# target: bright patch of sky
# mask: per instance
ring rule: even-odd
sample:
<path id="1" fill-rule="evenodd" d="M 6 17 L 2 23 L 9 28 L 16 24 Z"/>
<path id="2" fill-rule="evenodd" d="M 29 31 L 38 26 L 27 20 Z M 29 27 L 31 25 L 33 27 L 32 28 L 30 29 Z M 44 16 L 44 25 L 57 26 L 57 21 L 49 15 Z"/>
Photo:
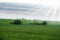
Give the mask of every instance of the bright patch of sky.
<path id="1" fill-rule="evenodd" d="M 56 7 L 60 6 L 60 0 L 0 0 L 0 2 L 6 2 L 17 3 L 22 3 L 33 4 L 38 4 L 39 5 L 40 4 L 50 6 Z"/>

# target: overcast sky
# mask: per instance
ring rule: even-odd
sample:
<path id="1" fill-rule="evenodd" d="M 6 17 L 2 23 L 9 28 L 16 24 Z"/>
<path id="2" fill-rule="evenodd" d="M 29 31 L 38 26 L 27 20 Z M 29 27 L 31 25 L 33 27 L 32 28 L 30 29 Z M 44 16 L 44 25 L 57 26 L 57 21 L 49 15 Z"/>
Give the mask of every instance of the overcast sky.
<path id="1" fill-rule="evenodd" d="M 7 18 L 10 18 L 11 17 L 12 18 L 12 17 L 15 18 L 17 16 L 17 18 L 20 17 L 20 15 L 21 15 L 21 18 L 22 16 L 26 18 L 30 18 L 31 19 L 31 18 L 37 18 L 37 19 L 40 19 L 41 18 L 41 19 L 47 19 L 47 20 L 59 20 L 60 21 L 60 0 L 0 0 L 0 2 L 8 2 L 9 3 L 10 2 L 10 3 L 24 3 L 25 4 L 26 3 L 26 4 L 37 4 L 37 5 L 40 5 L 41 4 L 41 5 L 45 5 L 47 8 L 48 6 L 52 6 L 48 10 L 46 8 L 44 9 L 44 6 L 43 7 L 42 9 L 44 9 L 45 9 L 40 11 L 40 9 L 38 11 L 34 11 L 34 13 L 31 14 L 31 12 L 26 12 L 26 11 L 25 12 L 22 12 L 22 13 L 21 12 L 17 14 L 9 13 L 9 14 L 8 13 L 5 13 L 5 10 L 4 13 L 3 12 L 0 12 L 0 16 L 1 18 L 7 17 Z M 29 15 L 28 13 L 30 13 Z M 38 12 L 38 15 L 37 12 Z M 26 13 L 24 14 L 24 13 Z M 6 14 L 8 14 L 6 15 Z M 5 15 L 3 16 L 3 15 Z M 15 15 L 13 16 L 13 15 Z M 41 16 L 41 15 L 43 15 Z M 52 8 L 53 7 L 53 8 Z M 21 14 L 20 14 L 21 13 Z M 51 18 L 51 19 L 50 19 Z"/>
<path id="2" fill-rule="evenodd" d="M 33 4 L 41 4 L 51 6 L 59 6 L 60 4 L 60 0 L 0 0 L 0 2 L 6 2 L 17 3 L 22 3 Z"/>

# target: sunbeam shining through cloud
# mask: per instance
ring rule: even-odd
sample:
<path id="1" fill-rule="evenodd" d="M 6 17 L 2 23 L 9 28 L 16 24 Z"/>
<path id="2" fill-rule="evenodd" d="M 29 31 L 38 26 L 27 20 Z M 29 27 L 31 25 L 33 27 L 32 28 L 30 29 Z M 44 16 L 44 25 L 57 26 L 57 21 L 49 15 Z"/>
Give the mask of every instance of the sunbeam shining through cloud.
<path id="1" fill-rule="evenodd" d="M 60 0 L 0 0 L 0 18 L 13 18 L 11 19 L 15 18 L 13 19 L 20 18 L 33 19 L 43 20 L 56 21 L 60 21 Z"/>

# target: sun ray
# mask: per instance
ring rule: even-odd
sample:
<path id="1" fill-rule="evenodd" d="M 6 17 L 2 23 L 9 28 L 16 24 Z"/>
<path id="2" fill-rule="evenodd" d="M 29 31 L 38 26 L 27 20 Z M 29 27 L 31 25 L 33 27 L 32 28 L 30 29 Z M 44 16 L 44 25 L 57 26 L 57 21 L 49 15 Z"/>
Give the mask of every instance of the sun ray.
<path id="1" fill-rule="evenodd" d="M 51 7 L 47 14 L 48 14 L 47 18 L 48 16 L 48 20 L 51 20 L 52 15 L 54 11 L 53 7 L 52 9 Z"/>
<path id="2" fill-rule="evenodd" d="M 18 2 L 17 0 L 5 0 L 3 2 L 13 2 L 13 3 L 19 3 L 20 4 L 20 3 L 33 4 L 35 5 L 36 4 L 37 6 L 34 8 L 29 9 L 28 8 L 26 10 L 30 10 L 29 12 L 28 11 L 25 11 L 21 13 L 24 13 L 23 15 L 26 15 L 27 16 L 30 15 L 30 16 L 33 16 L 34 18 L 39 18 L 39 19 L 42 18 L 42 19 L 46 19 L 46 20 L 54 20 L 54 21 L 60 20 L 60 0 L 26 0 L 27 1 L 19 0 Z M 28 12 L 25 14 L 24 12 Z M 31 14 L 28 14 L 28 13 L 31 13 Z M 25 9 L 22 9 L 25 10 Z M 20 11 L 21 12 L 21 11 Z"/>

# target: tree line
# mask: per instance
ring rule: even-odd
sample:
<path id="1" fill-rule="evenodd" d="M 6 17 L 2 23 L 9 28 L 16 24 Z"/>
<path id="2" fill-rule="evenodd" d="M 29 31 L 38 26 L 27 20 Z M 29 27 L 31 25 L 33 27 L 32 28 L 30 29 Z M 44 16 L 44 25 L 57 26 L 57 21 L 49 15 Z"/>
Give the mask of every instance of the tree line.
<path id="1" fill-rule="evenodd" d="M 31 22 L 28 24 L 33 25 L 47 25 L 47 22 L 46 21 L 42 21 L 42 23 L 35 22 L 31 23 Z M 20 21 L 22 20 L 16 19 L 11 22 L 9 23 L 13 24 L 20 25 L 24 22 Z"/>

